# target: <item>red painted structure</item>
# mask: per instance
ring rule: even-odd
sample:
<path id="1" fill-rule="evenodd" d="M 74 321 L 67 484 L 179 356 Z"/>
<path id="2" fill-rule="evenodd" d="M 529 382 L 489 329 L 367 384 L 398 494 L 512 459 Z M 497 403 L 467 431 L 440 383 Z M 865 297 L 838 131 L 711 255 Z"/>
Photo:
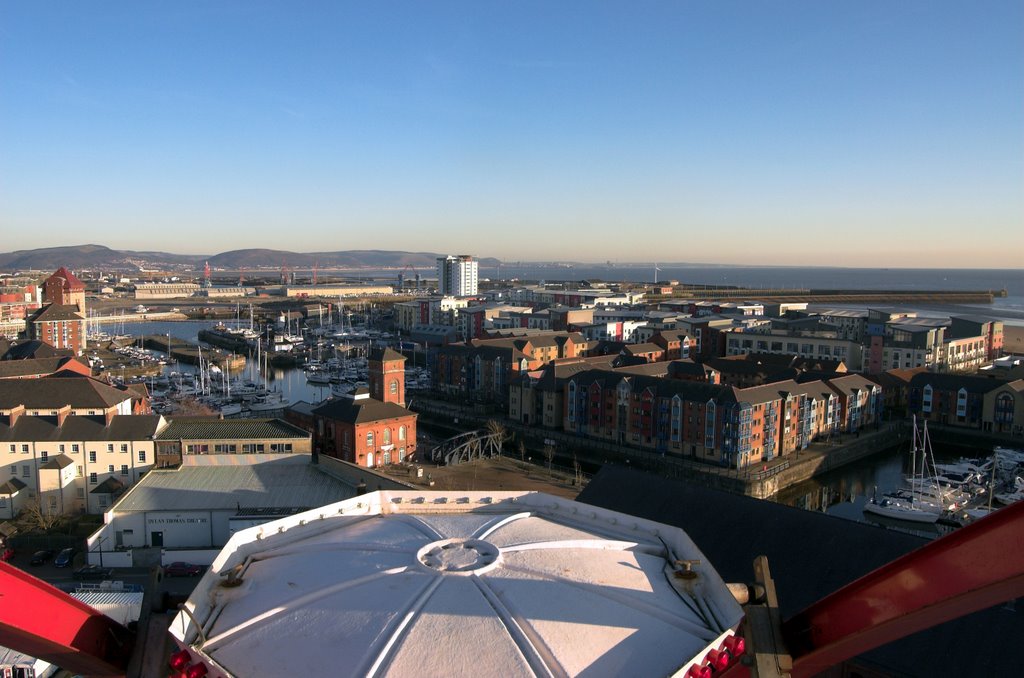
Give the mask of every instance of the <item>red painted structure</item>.
<path id="1" fill-rule="evenodd" d="M 0 644 L 34 657 L 40 658 L 73 672 L 91 676 L 123 676 L 134 649 L 135 636 L 132 632 L 98 611 L 63 592 L 9 564 L 0 562 L 0 590 L 2 597 L 0 608 Z"/>

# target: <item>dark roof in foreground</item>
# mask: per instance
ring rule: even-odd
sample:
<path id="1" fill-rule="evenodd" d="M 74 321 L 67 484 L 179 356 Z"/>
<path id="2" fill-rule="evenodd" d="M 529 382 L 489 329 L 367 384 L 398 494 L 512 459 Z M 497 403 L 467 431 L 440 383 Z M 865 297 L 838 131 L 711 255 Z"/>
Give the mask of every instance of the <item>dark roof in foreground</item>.
<path id="1" fill-rule="evenodd" d="M 732 494 L 617 467 L 604 466 L 576 500 L 684 528 L 726 582 L 751 582 L 753 577 L 752 562 L 757 555 L 767 555 L 776 586 L 783 618 L 788 618 L 842 586 L 927 543 L 924 538 L 824 514 Z M 1024 634 L 1024 616 L 1010 605 L 984 610 L 910 636 L 870 652 L 856 659 L 891 675 L 931 677 L 954 676 L 1007 676 L 1020 674 L 1020 659 L 1017 652 L 1007 652 Z"/>
<path id="2" fill-rule="evenodd" d="M 309 433 L 280 419 L 208 419 L 191 418 L 187 419 L 171 419 L 169 425 L 157 436 L 156 440 L 216 440 L 239 439 L 284 439 L 309 438 Z"/>
<path id="3" fill-rule="evenodd" d="M 26 322 L 46 322 L 69 321 L 82 321 L 85 319 L 78 310 L 77 306 L 56 304 L 54 303 L 42 307 L 41 309 L 33 313 L 30 317 L 26 319 Z"/>
<path id="4" fill-rule="evenodd" d="M 19 442 L 35 441 L 39 444 L 48 442 L 127 441 L 152 439 L 164 423 L 161 415 L 114 415 L 108 425 L 103 416 L 78 416 L 68 417 L 62 425 L 58 425 L 56 417 L 46 416 L 20 416 L 12 427 L 7 421 L 0 420 L 0 441 Z"/>
<path id="5" fill-rule="evenodd" d="M 2 360 L 15 360 L 35 358 L 47 358 L 61 356 L 74 356 L 74 351 L 70 349 L 58 349 L 39 340 L 28 340 L 15 343 L 7 343 L 7 347 L 2 354 Z M 1 350 L 4 344 L 0 344 Z"/>
<path id="6" fill-rule="evenodd" d="M 0 360 L 0 378 L 12 378 L 51 374 L 56 372 L 74 358 L 66 356 L 56 356 L 44 358 L 34 358 L 18 360 Z"/>
<path id="7" fill-rule="evenodd" d="M 76 409 L 107 409 L 132 398 L 135 393 L 116 388 L 96 379 L 70 371 L 63 371 L 40 378 L 20 380 L 8 379 L 0 380 L 0 409 L 7 409 L 22 405 L 29 409 L 56 409 L 68 405 Z"/>

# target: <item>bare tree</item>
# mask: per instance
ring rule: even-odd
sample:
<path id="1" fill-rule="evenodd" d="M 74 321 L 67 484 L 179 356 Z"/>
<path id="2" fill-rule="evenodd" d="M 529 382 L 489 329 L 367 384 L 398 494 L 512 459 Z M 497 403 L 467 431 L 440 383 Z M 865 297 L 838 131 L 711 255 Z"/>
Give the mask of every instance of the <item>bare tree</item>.
<path id="1" fill-rule="evenodd" d="M 556 449 L 555 445 L 551 444 L 545 444 L 544 451 L 544 455 L 547 462 L 549 472 L 553 471 L 552 470 L 552 465 L 555 454 Z"/>
<path id="2" fill-rule="evenodd" d="M 507 427 L 501 421 L 494 419 L 490 419 L 487 423 L 487 430 L 493 438 L 499 456 L 503 455 L 503 443 L 508 440 L 510 436 Z"/>
<path id="3" fill-rule="evenodd" d="M 64 516 L 56 512 L 44 512 L 40 499 L 37 497 L 26 503 L 19 515 L 19 521 L 23 524 L 30 530 L 48 531 L 60 525 L 64 520 Z"/>

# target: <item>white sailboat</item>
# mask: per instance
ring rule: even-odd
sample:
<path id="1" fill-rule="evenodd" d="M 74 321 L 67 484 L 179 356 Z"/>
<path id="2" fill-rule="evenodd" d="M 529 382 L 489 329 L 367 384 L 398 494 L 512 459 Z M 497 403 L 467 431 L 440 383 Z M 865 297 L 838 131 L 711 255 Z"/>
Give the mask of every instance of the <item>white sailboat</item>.
<path id="1" fill-rule="evenodd" d="M 909 496 L 887 496 L 879 500 L 874 496 L 863 508 L 864 512 L 892 519 L 925 524 L 935 524 L 941 512 L 940 506 L 921 501 L 917 493 L 917 482 L 912 482 Z M 918 449 L 918 432 L 915 418 L 913 427 L 911 448 L 912 466 L 916 474 L 916 457 Z"/>

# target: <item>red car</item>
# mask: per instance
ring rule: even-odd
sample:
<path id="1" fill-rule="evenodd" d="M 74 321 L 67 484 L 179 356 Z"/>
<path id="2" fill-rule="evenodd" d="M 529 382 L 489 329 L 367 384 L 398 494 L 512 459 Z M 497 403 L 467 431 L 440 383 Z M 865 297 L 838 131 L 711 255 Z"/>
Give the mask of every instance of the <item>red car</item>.
<path id="1" fill-rule="evenodd" d="M 165 575 L 170 577 L 181 576 L 200 576 L 205 568 L 203 566 L 181 561 L 169 563 L 164 569 Z"/>
<path id="2" fill-rule="evenodd" d="M 0 560 L 7 562 L 13 559 L 15 552 L 13 548 L 6 548 L 0 555 Z"/>

